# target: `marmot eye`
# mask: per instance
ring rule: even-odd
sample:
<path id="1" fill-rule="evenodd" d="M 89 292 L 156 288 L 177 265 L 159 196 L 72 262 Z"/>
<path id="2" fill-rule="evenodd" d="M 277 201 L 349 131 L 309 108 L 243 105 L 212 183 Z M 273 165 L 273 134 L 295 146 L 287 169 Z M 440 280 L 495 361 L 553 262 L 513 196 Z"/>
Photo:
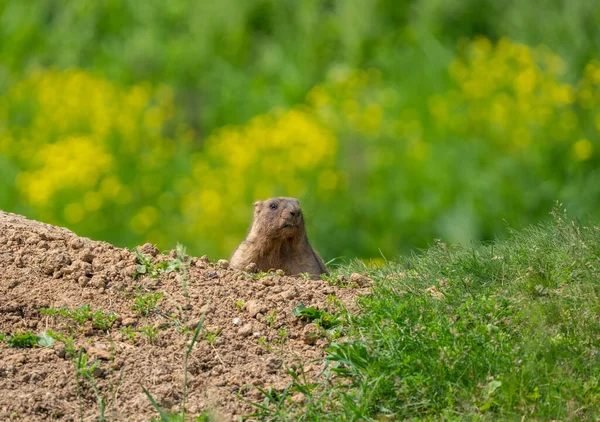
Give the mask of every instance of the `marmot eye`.
<path id="1" fill-rule="evenodd" d="M 270 208 L 274 210 L 277 209 L 277 205 L 276 203 L 272 203 L 271 205 L 270 203 Z"/>

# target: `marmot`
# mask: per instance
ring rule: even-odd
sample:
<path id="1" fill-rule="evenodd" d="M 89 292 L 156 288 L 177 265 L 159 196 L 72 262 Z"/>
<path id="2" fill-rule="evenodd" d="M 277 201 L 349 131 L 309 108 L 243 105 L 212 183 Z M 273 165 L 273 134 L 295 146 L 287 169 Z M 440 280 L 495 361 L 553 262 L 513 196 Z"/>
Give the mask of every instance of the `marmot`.
<path id="1" fill-rule="evenodd" d="M 236 248 L 230 259 L 231 266 L 236 269 L 244 269 L 253 262 L 261 271 L 277 270 L 282 269 L 286 275 L 298 275 L 302 273 L 309 273 L 316 279 L 322 274 L 330 275 L 322 259 L 309 243 L 305 228 L 304 218 L 297 199 L 283 197 L 254 202 L 254 218 L 249 231 L 244 241 Z"/>

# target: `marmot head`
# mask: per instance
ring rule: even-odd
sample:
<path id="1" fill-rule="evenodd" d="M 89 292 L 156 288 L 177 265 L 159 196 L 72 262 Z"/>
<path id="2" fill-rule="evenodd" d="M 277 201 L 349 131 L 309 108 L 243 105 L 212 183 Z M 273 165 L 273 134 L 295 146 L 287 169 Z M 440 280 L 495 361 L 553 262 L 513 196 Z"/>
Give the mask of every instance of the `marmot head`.
<path id="1" fill-rule="evenodd" d="M 254 214 L 253 231 L 262 236 L 274 239 L 279 238 L 291 238 L 300 235 L 304 233 L 304 220 L 302 212 L 299 205 L 299 201 L 295 198 L 281 197 L 267 199 L 263 201 L 256 201 L 254 204 Z"/>

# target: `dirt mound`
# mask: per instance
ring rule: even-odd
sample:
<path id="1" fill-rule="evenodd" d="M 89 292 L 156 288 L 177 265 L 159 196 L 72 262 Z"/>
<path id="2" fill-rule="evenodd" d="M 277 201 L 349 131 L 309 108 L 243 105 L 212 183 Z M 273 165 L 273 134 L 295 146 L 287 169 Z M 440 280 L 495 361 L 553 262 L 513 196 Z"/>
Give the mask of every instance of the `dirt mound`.
<path id="1" fill-rule="evenodd" d="M 283 388 L 290 380 L 285 367 L 303 365 L 309 377 L 317 376 L 323 363 L 312 361 L 323 356 L 324 338 L 314 338 L 314 325 L 294 316 L 291 311 L 301 300 L 305 305 L 335 312 L 332 296 L 351 308 L 355 296 L 367 289 L 335 287 L 325 282 L 271 274 L 261 277 L 228 269 L 226 262 L 214 264 L 203 258 L 185 257 L 173 251 L 165 255 L 149 244 L 142 246 L 139 258 L 131 251 L 77 236 L 70 231 L 0 211 L 0 333 L 4 338 L 0 345 L 0 420 L 76 420 L 82 412 L 85 420 L 95 420 L 100 413 L 97 397 L 104 398 L 108 420 L 146 421 L 158 415 L 143 390 L 143 385 L 166 411 L 178 412 L 182 406 L 185 351 L 201 317 L 205 313 L 203 328 L 188 360 L 186 409 L 193 416 L 209 408 L 223 420 L 233 420 L 253 409 L 248 403 L 262 398 L 258 390 L 245 384 Z M 16 348 L 9 346 L 7 340 L 27 330 L 37 335 L 49 334 L 55 341 L 50 347 Z M 84 351 L 79 373 L 76 369 L 80 350 Z"/>

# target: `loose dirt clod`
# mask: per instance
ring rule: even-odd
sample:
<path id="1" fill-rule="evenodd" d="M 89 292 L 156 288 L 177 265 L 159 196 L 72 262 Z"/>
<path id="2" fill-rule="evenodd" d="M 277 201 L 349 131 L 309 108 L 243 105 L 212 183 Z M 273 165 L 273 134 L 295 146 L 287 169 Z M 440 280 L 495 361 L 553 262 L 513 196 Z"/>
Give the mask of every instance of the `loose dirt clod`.
<path id="1" fill-rule="evenodd" d="M 332 294 L 350 308 L 357 294 L 366 293 L 364 289 L 330 287 L 325 281 L 269 275 L 257 280 L 254 275 L 229 269 L 223 261 L 214 266 L 207 257 L 191 258 L 184 289 L 180 276 L 172 277 L 177 270 L 165 266 L 178 254 L 162 255 L 154 245 L 145 244 L 139 250 L 149 261 L 146 274 L 135 274 L 140 264 L 132 251 L 77 236 L 68 230 L 29 220 L 20 216 L 0 211 L 0 334 L 11 335 L 28 330 L 37 335 L 50 331 L 63 337 L 48 348 L 42 347 L 15 349 L 0 341 L 0 420 L 10 420 L 11 415 L 18 415 L 21 421 L 79 420 L 79 393 L 81 397 L 84 420 L 96 420 L 99 414 L 97 400 L 89 384 L 77 388 L 75 363 L 80 346 L 89 357 L 87 362 L 101 395 L 107 400 L 107 414 L 118 414 L 119 420 L 146 421 L 158 416 L 140 386 L 144 386 L 165 409 L 178 409 L 182 402 L 185 352 L 204 313 L 204 326 L 189 357 L 186 408 L 196 415 L 209 407 L 229 421 L 253 410 L 247 401 L 262 399 L 259 391 L 242 385 L 283 386 L 290 381 L 285 364 L 299 361 L 307 364 L 307 377 L 317 376 L 322 366 L 307 363 L 324 355 L 317 327 L 293 315 L 291 311 L 301 300 L 305 305 L 336 312 L 328 306 L 327 295 Z M 284 328 L 287 333 L 285 340 L 274 343 Z"/>

